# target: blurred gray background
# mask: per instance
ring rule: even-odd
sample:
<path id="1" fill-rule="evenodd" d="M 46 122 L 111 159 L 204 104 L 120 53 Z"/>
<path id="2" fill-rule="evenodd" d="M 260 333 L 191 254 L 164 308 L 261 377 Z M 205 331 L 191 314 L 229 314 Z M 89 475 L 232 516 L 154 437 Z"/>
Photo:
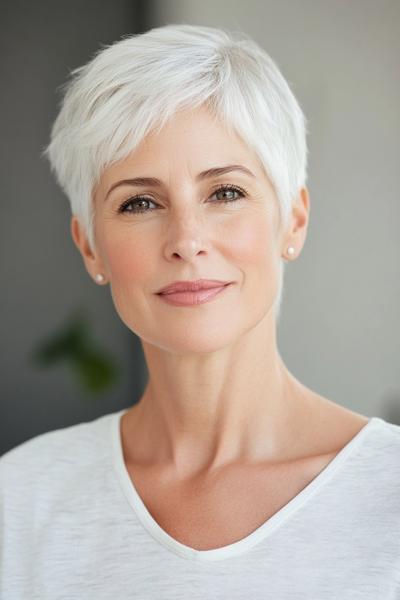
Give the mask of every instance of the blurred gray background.
<path id="1" fill-rule="evenodd" d="M 93 1 L 11 1 L 2 2 L 0 29 L 1 130 L 0 143 L 1 193 L 0 224 L 1 320 L 0 343 L 1 361 L 0 454 L 43 432 L 63 427 L 125 408 L 138 400 L 145 385 L 147 373 L 139 340 L 120 320 L 114 308 L 108 286 L 98 286 L 89 278 L 69 233 L 70 210 L 68 201 L 56 184 L 41 153 L 47 141 L 60 97 L 57 90 L 72 69 L 88 61 L 101 44 L 109 44 L 122 36 L 172 22 L 217 26 L 247 32 L 274 58 L 289 83 L 308 119 L 310 218 L 308 237 L 300 257 L 287 265 L 283 303 L 278 335 L 280 352 L 289 369 L 303 383 L 341 405 L 370 416 L 376 415 L 400 425 L 399 337 L 400 257 L 399 147 L 400 127 L 400 3 L 396 0 L 327 0 L 233 1 L 211 0 Z M 66 356 L 46 367 L 33 363 L 32 352 L 65 333 L 77 308 L 86 311 L 92 347 L 108 355 L 118 370 L 118 377 L 108 388 L 94 394 L 85 389 Z"/>

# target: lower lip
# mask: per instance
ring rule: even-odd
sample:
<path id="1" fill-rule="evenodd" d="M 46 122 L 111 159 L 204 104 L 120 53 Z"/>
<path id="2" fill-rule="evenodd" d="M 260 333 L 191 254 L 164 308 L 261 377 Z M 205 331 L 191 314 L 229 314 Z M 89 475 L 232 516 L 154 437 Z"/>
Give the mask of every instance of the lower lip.
<path id="1" fill-rule="evenodd" d="M 158 294 L 160 298 L 169 304 L 172 304 L 178 306 L 188 306 L 202 304 L 208 302 L 219 294 L 231 284 L 228 284 L 220 287 L 199 290 L 195 292 L 186 291 L 184 292 L 177 292 L 166 294 Z"/>

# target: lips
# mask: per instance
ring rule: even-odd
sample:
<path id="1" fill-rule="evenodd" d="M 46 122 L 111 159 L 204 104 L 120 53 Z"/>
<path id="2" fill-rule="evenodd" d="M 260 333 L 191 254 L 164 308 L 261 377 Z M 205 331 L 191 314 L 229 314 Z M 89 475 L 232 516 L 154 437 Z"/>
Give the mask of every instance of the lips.
<path id="1" fill-rule="evenodd" d="M 159 294 L 165 294 L 181 292 L 196 292 L 202 290 L 211 289 L 227 285 L 231 282 L 226 281 L 201 279 L 194 281 L 177 281 L 170 284 L 166 286 L 157 292 Z"/>

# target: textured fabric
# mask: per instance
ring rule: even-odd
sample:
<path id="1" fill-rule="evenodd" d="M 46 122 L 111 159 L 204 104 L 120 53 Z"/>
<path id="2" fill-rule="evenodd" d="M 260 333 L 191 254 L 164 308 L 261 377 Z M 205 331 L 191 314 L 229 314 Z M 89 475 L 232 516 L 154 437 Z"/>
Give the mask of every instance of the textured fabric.
<path id="1" fill-rule="evenodd" d="M 212 550 L 196 550 L 178 542 L 163 530 L 151 516 L 135 489 L 123 461 L 120 433 L 120 418 L 124 410 L 91 421 L 39 435 L 0 456 L 0 600 L 122 600 L 126 599 L 155 600 L 271 599 L 276 600 L 389 600 L 400 599 L 400 427 L 377 417 L 371 418 L 368 423 L 305 488 L 260 527 L 238 542 Z"/>

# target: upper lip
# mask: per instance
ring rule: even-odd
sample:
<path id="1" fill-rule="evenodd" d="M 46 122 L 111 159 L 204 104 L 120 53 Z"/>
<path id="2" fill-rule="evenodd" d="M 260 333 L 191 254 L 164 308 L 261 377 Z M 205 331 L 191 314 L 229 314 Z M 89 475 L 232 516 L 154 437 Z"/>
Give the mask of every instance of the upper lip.
<path id="1" fill-rule="evenodd" d="M 200 279 L 193 281 L 175 281 L 160 289 L 157 293 L 167 293 L 189 291 L 193 291 L 193 292 L 204 289 L 208 289 L 222 286 L 227 285 L 232 282 L 225 281 L 205 279 Z"/>

